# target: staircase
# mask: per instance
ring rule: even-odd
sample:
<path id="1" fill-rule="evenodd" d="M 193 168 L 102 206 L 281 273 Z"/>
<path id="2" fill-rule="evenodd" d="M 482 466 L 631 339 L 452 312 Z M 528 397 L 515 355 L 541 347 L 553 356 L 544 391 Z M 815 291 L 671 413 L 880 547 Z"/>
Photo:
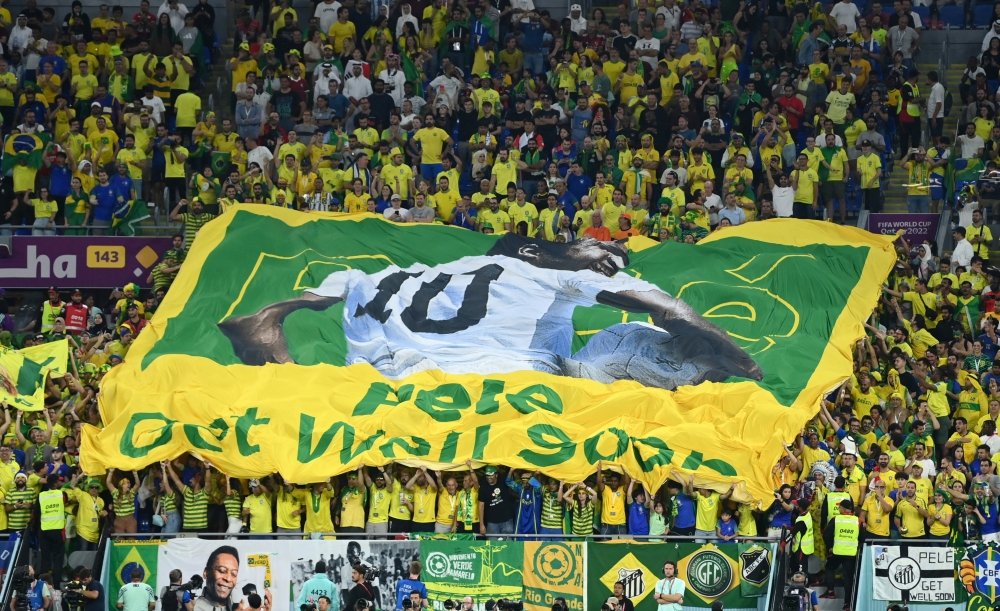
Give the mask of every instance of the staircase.
<path id="1" fill-rule="evenodd" d="M 953 96 L 956 101 L 949 115 L 945 116 L 943 133 L 954 145 L 958 118 L 961 113 L 962 106 L 959 102 L 958 87 L 965 65 L 960 66 L 950 66 L 938 77 L 948 90 L 953 92 Z M 895 170 L 886 183 L 884 191 L 884 212 L 891 213 L 906 213 L 908 210 L 906 202 L 906 189 L 903 185 L 906 181 L 906 174 L 904 169 L 898 166 L 898 159 Z M 929 71 L 938 70 L 937 64 L 918 64 L 918 69 L 924 78 Z M 927 142 L 925 146 L 929 146 L 931 142 Z"/>

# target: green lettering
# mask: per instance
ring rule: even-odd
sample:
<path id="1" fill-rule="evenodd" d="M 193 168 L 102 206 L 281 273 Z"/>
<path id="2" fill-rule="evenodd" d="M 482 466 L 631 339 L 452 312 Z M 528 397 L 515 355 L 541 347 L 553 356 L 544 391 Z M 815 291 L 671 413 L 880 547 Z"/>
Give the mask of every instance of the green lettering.
<path id="1" fill-rule="evenodd" d="M 257 407 L 248 408 L 244 415 L 238 418 L 235 426 L 236 432 L 237 448 L 241 455 L 245 457 L 260 452 L 260 446 L 249 442 L 249 438 L 250 430 L 255 426 L 269 424 L 270 418 L 257 418 Z"/>
<path id="2" fill-rule="evenodd" d="M 357 416 L 371 415 L 381 406 L 395 406 L 403 402 L 409 401 L 412 394 L 413 388 L 413 384 L 408 384 L 401 387 L 397 390 L 393 389 L 390 385 L 382 382 L 376 382 L 371 384 L 366 394 L 354 408 L 352 415 Z M 395 396 L 395 400 L 390 399 L 389 396 Z"/>
<path id="3" fill-rule="evenodd" d="M 201 434 L 201 430 L 205 430 L 218 441 L 222 441 L 228 435 L 229 425 L 223 420 L 217 417 L 208 427 L 192 424 L 184 424 L 183 429 L 187 438 L 193 446 L 198 449 L 218 452 L 222 452 L 222 448 L 214 445 L 203 438 Z M 219 430 L 219 434 L 214 434 L 209 431 L 213 430 Z"/>
<path id="4" fill-rule="evenodd" d="M 633 453 L 643 472 L 651 472 L 655 466 L 666 466 L 670 464 L 673 457 L 674 451 L 668 447 L 666 443 L 660 439 L 652 437 L 646 438 L 632 438 L 633 448 Z M 656 449 L 658 451 L 648 458 L 643 458 L 640 450 L 640 446 L 648 446 Z"/>
<path id="5" fill-rule="evenodd" d="M 502 380 L 484 379 L 482 395 L 476 405 L 476 414 L 484 415 L 495 413 L 499 410 L 500 404 L 497 395 L 503 392 L 506 382 Z"/>
<path id="6" fill-rule="evenodd" d="M 542 454 L 529 449 L 523 449 L 517 455 L 538 467 L 547 467 L 560 464 L 572 458 L 575 453 L 577 444 L 571 440 L 565 432 L 555 426 L 547 424 L 536 424 L 528 428 L 527 433 L 532 442 L 543 449 L 556 451 L 549 454 Z M 548 438 L 555 438 L 554 442 Z"/>
<path id="7" fill-rule="evenodd" d="M 170 443 L 172 436 L 172 426 L 177 422 L 158 413 L 137 413 L 132 415 L 120 441 L 120 453 L 131 458 L 139 458 L 144 457 L 153 449 Z M 145 436 L 149 435 L 158 429 L 160 434 L 147 445 L 135 445 L 134 440 L 136 426 L 147 420 L 155 420 L 165 423 L 160 427 L 141 435 Z"/>
<path id="8" fill-rule="evenodd" d="M 556 391 L 542 384 L 537 384 L 525 388 L 515 393 L 509 393 L 505 395 L 506 400 L 516 409 L 525 415 L 531 413 L 538 409 L 542 409 L 558 415 L 563 413 L 563 405 L 560 397 Z M 541 394 L 541 399 L 535 396 Z"/>
<path id="9" fill-rule="evenodd" d="M 342 464 L 347 464 L 358 455 L 369 450 L 373 447 L 376 440 L 384 435 L 384 430 L 378 430 L 372 435 L 357 445 L 357 450 L 352 450 L 355 436 L 353 428 L 348 431 L 345 429 L 341 454 L 341 460 Z"/>
<path id="10" fill-rule="evenodd" d="M 339 421 L 335 423 L 322 434 L 316 446 L 312 449 L 312 441 L 315 425 L 315 417 L 301 413 L 297 459 L 302 464 L 308 463 L 322 456 L 329 447 L 333 439 L 340 430 L 344 428 L 344 447 L 353 446 L 354 434 L 354 428 L 350 425 Z"/>
<path id="11" fill-rule="evenodd" d="M 416 436 L 409 436 L 413 442 L 412 446 L 404 437 L 397 437 L 389 438 L 379 449 L 385 457 L 392 459 L 397 458 L 394 447 L 398 446 L 412 456 L 416 456 L 420 457 L 429 455 L 431 445 L 425 440 Z"/>
<path id="12" fill-rule="evenodd" d="M 483 460 L 485 450 L 489 440 L 491 425 L 489 424 L 477 426 L 475 433 L 475 440 L 472 458 L 474 460 Z"/>
<path id="13" fill-rule="evenodd" d="M 692 451 L 681 466 L 682 469 L 692 470 L 696 470 L 700 465 L 716 471 L 722 475 L 729 476 L 737 476 L 737 471 L 730 464 L 723 460 L 717 459 L 703 460 L 703 453 L 696 451 Z"/>
<path id="14" fill-rule="evenodd" d="M 457 451 L 458 442 L 460 437 L 460 433 L 453 431 L 448 433 L 440 454 L 438 462 L 445 463 L 450 463 L 454 462 Z"/>
<path id="15" fill-rule="evenodd" d="M 616 428 L 610 428 L 604 431 L 601 431 L 589 438 L 584 443 L 584 450 L 585 456 L 590 463 L 594 464 L 600 461 L 612 461 L 623 455 L 628 449 L 630 441 L 629 437 L 623 430 Z M 598 449 L 598 445 L 602 437 L 606 433 L 610 433 L 616 436 L 618 441 L 616 449 L 612 454 L 606 455 L 602 455 Z"/>
<path id="16" fill-rule="evenodd" d="M 471 406 L 471 399 L 467 390 L 461 384 L 449 383 L 437 387 L 431 390 L 422 390 L 418 392 L 417 397 L 414 403 L 417 407 L 439 422 L 453 422 L 461 419 L 461 411 Z"/>

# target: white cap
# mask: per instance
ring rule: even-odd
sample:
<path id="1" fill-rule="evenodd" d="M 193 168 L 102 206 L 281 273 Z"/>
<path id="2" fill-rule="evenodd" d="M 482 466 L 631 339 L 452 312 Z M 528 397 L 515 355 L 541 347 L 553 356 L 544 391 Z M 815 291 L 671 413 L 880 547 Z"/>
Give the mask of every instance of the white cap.
<path id="1" fill-rule="evenodd" d="M 401 196 L 397 193 L 391 196 L 391 200 L 401 200 Z"/>
<path id="2" fill-rule="evenodd" d="M 577 11 L 583 12 L 582 11 L 581 5 L 577 4 L 573 4 L 570 8 L 570 12 Z"/>

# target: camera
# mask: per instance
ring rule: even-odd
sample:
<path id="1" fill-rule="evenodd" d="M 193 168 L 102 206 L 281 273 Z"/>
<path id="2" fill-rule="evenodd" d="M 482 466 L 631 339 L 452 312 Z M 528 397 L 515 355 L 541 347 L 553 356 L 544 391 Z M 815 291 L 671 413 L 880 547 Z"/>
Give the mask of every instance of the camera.
<path id="1" fill-rule="evenodd" d="M 811 609 L 810 602 L 810 594 L 808 588 L 801 586 L 785 586 L 780 606 L 780 611 L 808 611 Z"/>
<path id="2" fill-rule="evenodd" d="M 73 611 L 82 609 L 88 602 L 81 592 L 86 588 L 81 580 L 77 578 L 66 583 L 64 587 L 62 599 L 63 603 L 63 608 L 67 611 Z"/>
<path id="3" fill-rule="evenodd" d="M 523 611 L 523 601 L 514 601 L 507 599 L 501 599 L 497 601 L 497 609 L 500 611 Z"/>
<path id="4" fill-rule="evenodd" d="M 197 590 L 201 589 L 204 583 L 203 576 L 196 574 L 191 576 L 189 581 L 185 583 L 178 586 L 178 589 L 185 590 L 189 592 L 193 590 Z"/>
<path id="5" fill-rule="evenodd" d="M 16 568 L 11 575 L 10 580 L 10 587 L 16 594 L 13 607 L 16 611 L 28 611 L 30 608 L 30 604 L 26 594 L 30 590 L 32 583 L 32 579 L 29 574 L 29 566 L 22 566 Z"/>

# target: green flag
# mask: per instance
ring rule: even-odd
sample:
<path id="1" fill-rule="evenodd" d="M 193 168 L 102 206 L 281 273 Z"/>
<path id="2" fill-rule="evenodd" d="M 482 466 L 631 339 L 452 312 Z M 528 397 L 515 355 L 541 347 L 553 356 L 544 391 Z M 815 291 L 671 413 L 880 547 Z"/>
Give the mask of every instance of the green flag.
<path id="1" fill-rule="evenodd" d="M 414 84 L 415 90 L 419 91 L 421 88 L 421 83 L 420 70 L 416 65 L 409 57 L 406 53 L 401 53 L 402 65 L 406 80 Z"/>
<path id="2" fill-rule="evenodd" d="M 112 230 L 115 235 L 126 236 L 135 236 L 141 234 L 140 225 L 142 221 L 150 217 L 146 202 L 139 200 L 132 200 L 116 208 L 112 226 Z"/>
<path id="3" fill-rule="evenodd" d="M 426 585 L 429 602 L 442 602 L 447 599 L 459 600 L 466 596 L 471 596 L 477 604 L 490 599 L 519 599 L 523 592 L 522 574 L 523 554 L 523 543 L 519 541 L 450 541 L 424 540 L 419 544 L 425 567 L 422 579 Z"/>
<path id="4" fill-rule="evenodd" d="M 590 601 L 604 600 L 613 595 L 614 584 L 619 581 L 623 582 L 626 596 L 633 602 L 636 611 L 655 611 L 657 607 L 654 594 L 663 575 L 662 568 L 666 559 L 676 561 L 676 577 L 686 583 L 684 607 L 710 608 L 714 602 L 721 601 L 727 610 L 757 608 L 757 599 L 742 595 L 742 582 L 737 544 L 655 543 L 598 543 L 588 542 L 587 547 L 587 596 Z M 660 588 L 671 586 L 661 583 Z"/>
<path id="5" fill-rule="evenodd" d="M 131 574 L 133 569 L 139 567 L 143 572 L 143 581 L 156 591 L 157 577 L 158 549 L 159 545 L 166 544 L 166 541 L 117 540 L 111 543 L 109 564 L 110 570 L 107 598 L 109 611 L 117 611 L 116 606 L 119 590 L 126 584 L 132 581 Z"/>
<path id="6" fill-rule="evenodd" d="M 226 152 L 212 151 L 211 166 L 215 175 L 216 176 L 223 175 L 229 167 L 231 158 L 230 153 Z"/>
<path id="7" fill-rule="evenodd" d="M 740 585 L 740 593 L 744 598 L 766 596 L 768 583 L 770 577 L 773 557 L 773 551 L 770 544 L 763 546 L 757 543 L 738 543 L 740 574 L 741 578 Z"/>

